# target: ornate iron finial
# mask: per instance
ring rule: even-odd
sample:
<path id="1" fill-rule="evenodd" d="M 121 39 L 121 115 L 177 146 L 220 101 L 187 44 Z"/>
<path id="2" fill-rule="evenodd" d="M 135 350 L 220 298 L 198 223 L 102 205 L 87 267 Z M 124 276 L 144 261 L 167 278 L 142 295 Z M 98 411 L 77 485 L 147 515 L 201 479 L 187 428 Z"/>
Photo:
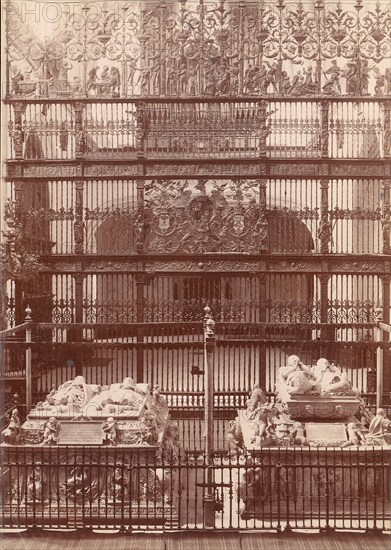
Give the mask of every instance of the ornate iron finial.
<path id="1" fill-rule="evenodd" d="M 25 310 L 26 318 L 25 316 L 25 321 L 30 321 L 32 320 L 31 313 L 32 315 L 32 310 L 29 305 L 28 305 L 26 309 Z"/>

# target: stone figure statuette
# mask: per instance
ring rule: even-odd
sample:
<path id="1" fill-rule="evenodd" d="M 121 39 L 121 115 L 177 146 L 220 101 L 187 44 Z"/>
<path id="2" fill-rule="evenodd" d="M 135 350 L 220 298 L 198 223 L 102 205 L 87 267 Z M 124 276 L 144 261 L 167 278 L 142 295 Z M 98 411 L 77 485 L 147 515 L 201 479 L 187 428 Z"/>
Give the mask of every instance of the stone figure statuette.
<path id="1" fill-rule="evenodd" d="M 159 385 L 155 385 L 152 392 L 152 397 L 149 398 L 147 402 L 147 409 L 155 414 L 156 422 L 159 429 L 164 426 L 168 415 L 168 406 L 165 398 L 161 394 Z"/>
<path id="2" fill-rule="evenodd" d="M 346 428 L 348 439 L 349 440 L 342 444 L 342 447 L 355 446 L 365 444 L 365 437 L 361 430 L 355 422 L 348 423 Z"/>
<path id="3" fill-rule="evenodd" d="M 244 419 L 248 421 L 249 422 L 256 422 L 259 418 L 259 414 L 261 409 L 261 405 L 256 402 L 256 401 L 252 399 L 248 399 L 246 408 L 243 414 Z"/>
<path id="4" fill-rule="evenodd" d="M 54 445 L 58 443 L 59 434 L 60 430 L 60 424 L 55 417 L 50 417 L 45 426 L 43 437 L 43 445 L 46 446 Z"/>
<path id="5" fill-rule="evenodd" d="M 126 480 L 122 469 L 120 465 L 116 466 L 114 474 L 112 476 L 112 497 L 114 501 L 122 501 L 125 495 Z"/>
<path id="6" fill-rule="evenodd" d="M 371 421 L 369 427 L 368 434 L 366 439 L 366 443 L 372 445 L 383 445 L 390 442 L 390 430 L 391 420 L 388 419 L 385 412 L 383 408 L 378 408 L 375 417 Z"/>
<path id="7" fill-rule="evenodd" d="M 42 477 L 41 467 L 35 467 L 28 477 L 27 482 L 27 501 L 32 502 L 43 501 L 45 496 L 45 492 L 46 480 Z"/>
<path id="8" fill-rule="evenodd" d="M 16 408 L 12 410 L 10 421 L 7 428 L 2 431 L 2 435 L 4 440 L 4 443 L 14 445 L 18 443 L 20 431 L 20 422 L 18 414 L 18 410 Z"/>
<path id="9" fill-rule="evenodd" d="M 295 422 L 290 433 L 292 443 L 298 445 L 308 446 L 309 444 L 306 438 L 305 434 L 305 430 L 303 424 L 300 422 Z"/>
<path id="10" fill-rule="evenodd" d="M 116 423 L 113 417 L 108 417 L 106 421 L 107 422 L 104 422 L 102 426 L 102 430 L 104 434 L 104 442 L 105 442 L 110 445 L 115 446 L 116 444 L 117 434 L 116 427 Z"/>
<path id="11" fill-rule="evenodd" d="M 250 395 L 250 399 L 248 399 L 254 402 L 254 403 L 263 405 L 263 404 L 267 403 L 267 399 L 263 391 L 260 387 L 259 384 L 254 384 L 253 388 Z"/>
<path id="12" fill-rule="evenodd" d="M 157 443 L 158 439 L 158 428 L 156 420 L 156 415 L 151 411 L 147 410 L 144 415 L 142 422 L 143 426 L 145 429 L 145 435 L 143 441 L 144 443 L 153 444 Z"/>
<path id="13" fill-rule="evenodd" d="M 256 447 L 261 447 L 264 442 L 264 439 L 267 438 L 267 429 L 269 425 L 269 421 L 270 409 L 269 405 L 259 405 L 258 412 L 256 422 L 256 426 L 251 439 L 251 443 L 254 443 Z"/>
<path id="14" fill-rule="evenodd" d="M 290 426 L 292 425 L 292 421 L 282 412 L 276 409 L 270 421 L 270 426 L 268 430 L 271 436 L 274 443 L 285 446 L 289 444 L 291 441 Z"/>
<path id="15" fill-rule="evenodd" d="M 227 440 L 231 451 L 235 451 L 239 448 L 242 448 L 244 443 L 243 437 L 243 433 L 240 424 L 239 417 L 237 417 L 233 420 L 229 421 L 229 425 L 227 435 Z"/>

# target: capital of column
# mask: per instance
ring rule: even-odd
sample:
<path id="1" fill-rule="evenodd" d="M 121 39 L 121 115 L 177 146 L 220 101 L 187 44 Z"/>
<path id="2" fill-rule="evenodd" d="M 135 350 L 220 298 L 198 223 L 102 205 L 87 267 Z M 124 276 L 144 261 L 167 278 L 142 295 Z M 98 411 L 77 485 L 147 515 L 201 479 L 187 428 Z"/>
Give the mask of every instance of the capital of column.
<path id="1" fill-rule="evenodd" d="M 329 281 L 331 277 L 332 276 L 328 273 L 319 273 L 321 274 L 317 274 L 317 276 L 322 286 L 328 284 Z"/>
<path id="2" fill-rule="evenodd" d="M 76 274 L 72 274 L 72 276 L 74 280 L 76 285 L 81 285 L 83 282 L 86 276 L 84 273 L 74 273 Z"/>

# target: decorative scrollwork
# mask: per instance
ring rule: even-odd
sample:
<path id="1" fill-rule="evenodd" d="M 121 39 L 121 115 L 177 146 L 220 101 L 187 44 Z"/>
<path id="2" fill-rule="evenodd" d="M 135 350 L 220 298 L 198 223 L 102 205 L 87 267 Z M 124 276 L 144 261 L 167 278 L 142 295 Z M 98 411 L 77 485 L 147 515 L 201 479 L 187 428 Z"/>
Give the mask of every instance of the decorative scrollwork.
<path id="1" fill-rule="evenodd" d="M 249 252 L 262 251 L 266 245 L 268 230 L 268 222 L 264 209 L 259 203 L 259 182 L 251 181 L 244 183 L 238 180 L 222 183 L 212 182 L 212 187 L 207 180 L 200 179 L 198 183 L 190 185 L 188 181 L 178 182 L 156 180 L 146 187 L 146 250 L 161 252 L 191 252 L 214 251 Z"/>
<path id="2" fill-rule="evenodd" d="M 341 95 L 341 77 L 346 78 L 346 93 L 368 94 L 368 78 L 373 80 L 376 95 L 385 94 L 390 86 L 390 72 L 383 74 L 378 66 L 370 68 L 366 62 L 380 63 L 391 56 L 391 23 L 388 11 L 379 1 L 373 10 L 357 3 L 353 6 L 319 2 L 307 7 L 301 2 L 290 4 L 266 2 L 251 4 L 222 2 L 218 5 L 200 0 L 198 4 L 181 2 L 180 7 L 156 3 L 145 9 L 142 2 L 122 2 L 99 5 L 87 2 L 59 8 L 56 20 L 46 25 L 49 37 L 42 39 L 27 19 L 16 3 L 8 10 L 6 30 L 8 61 L 12 73 L 9 92 L 16 96 L 27 97 L 35 94 L 40 97 L 125 97 L 134 95 L 197 96 L 207 94 L 213 96 L 275 93 L 295 96 L 316 94 Z M 299 67 L 292 75 L 292 64 Z M 349 66 L 338 68 L 347 61 Z M 26 72 L 24 60 L 30 68 Z M 338 63 L 330 65 L 330 60 Z"/>
<path id="3" fill-rule="evenodd" d="M 296 301 L 292 300 L 288 301 L 276 300 L 268 300 L 266 304 L 270 322 L 281 323 L 311 323 L 320 322 L 320 307 L 321 305 L 319 301 L 312 302 L 302 301 Z"/>
<path id="4" fill-rule="evenodd" d="M 376 322 L 376 306 L 372 301 L 368 300 L 363 301 L 357 300 L 337 300 L 329 300 L 328 305 L 328 321 L 332 323 L 372 323 Z"/>
<path id="5" fill-rule="evenodd" d="M 135 215 L 135 210 L 129 207 L 124 209 L 118 208 L 120 207 L 114 208 L 107 207 L 103 208 L 98 206 L 93 209 L 87 207 L 84 209 L 85 213 L 85 221 L 99 221 L 101 222 L 109 219 L 116 220 L 126 220 L 130 222 L 134 222 L 136 214 Z"/>
<path id="6" fill-rule="evenodd" d="M 339 207 L 335 207 L 335 208 L 329 211 L 330 219 L 339 220 L 367 220 L 376 221 L 381 220 L 382 216 L 382 211 L 380 207 L 376 208 L 375 210 L 367 208 L 368 209 L 364 209 L 357 207 L 354 209 L 343 209 Z"/>
<path id="7" fill-rule="evenodd" d="M 118 323 L 127 324 L 136 322 L 137 318 L 137 305 L 135 301 L 130 299 L 128 300 L 103 300 L 86 298 L 83 302 L 84 315 L 88 323 Z"/>
<path id="8" fill-rule="evenodd" d="M 53 300 L 52 309 L 52 319 L 54 323 L 61 323 L 68 324 L 74 322 L 75 306 L 75 301 L 72 297 L 69 301 L 61 298 Z"/>
<path id="9" fill-rule="evenodd" d="M 30 209 L 25 215 L 26 219 L 32 221 L 57 221 L 74 220 L 74 215 L 73 208 L 69 208 L 67 211 L 64 207 L 60 207 L 58 210 L 41 208 L 42 209 Z"/>

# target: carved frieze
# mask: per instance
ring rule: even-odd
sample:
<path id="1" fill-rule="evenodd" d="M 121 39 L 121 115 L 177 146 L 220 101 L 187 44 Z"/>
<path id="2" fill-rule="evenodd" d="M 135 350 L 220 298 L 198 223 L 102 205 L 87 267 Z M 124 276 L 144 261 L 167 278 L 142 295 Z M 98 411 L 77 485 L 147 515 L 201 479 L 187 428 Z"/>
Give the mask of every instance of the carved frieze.
<path id="1" fill-rule="evenodd" d="M 31 165 L 23 166 L 23 176 L 31 178 L 49 178 L 47 177 L 54 178 L 73 177 L 79 175 L 78 166 L 74 165 L 57 164 L 55 165 Z"/>
<path id="2" fill-rule="evenodd" d="M 330 176 L 349 176 L 362 177 L 369 176 L 367 177 L 383 176 L 384 172 L 384 167 L 380 164 L 355 163 L 347 164 L 345 163 L 341 164 L 332 163 L 330 166 Z"/>
<path id="3" fill-rule="evenodd" d="M 149 163 L 147 167 L 147 172 L 148 176 L 178 176 L 183 175 L 192 176 L 228 176 L 232 175 L 243 176 L 254 176 L 266 174 L 266 164 L 254 162 L 248 163 L 221 163 L 217 162 L 211 163 L 188 163 L 184 164 L 174 163 Z"/>
<path id="4" fill-rule="evenodd" d="M 367 261 L 363 262 L 336 262 L 334 261 L 329 263 L 329 268 L 331 272 L 361 272 L 368 273 L 366 272 L 377 273 L 384 273 L 384 266 L 382 262 L 376 261 L 371 262 Z"/>
<path id="5" fill-rule="evenodd" d="M 170 272 L 175 271 L 182 272 L 198 272 L 207 271 L 232 272 L 236 271 L 253 273 L 257 271 L 258 267 L 258 262 L 256 261 L 251 262 L 247 261 L 209 261 L 205 262 L 175 261 L 164 261 L 146 262 L 145 267 L 146 271 L 163 271 Z"/>
<path id="6" fill-rule="evenodd" d="M 121 164 L 117 165 L 109 164 L 94 164 L 90 165 L 86 165 L 84 168 L 84 175 L 88 177 L 92 176 L 95 177 L 105 177 L 128 176 L 136 176 L 142 174 L 142 166 L 138 164 Z"/>
<path id="7" fill-rule="evenodd" d="M 22 175 L 22 166 L 19 164 L 7 164 L 7 177 L 11 178 L 14 177 L 21 177 Z"/>
<path id="8" fill-rule="evenodd" d="M 81 266 L 76 263 L 70 262 L 57 262 L 47 267 L 49 271 L 60 272 L 74 272 L 81 271 Z"/>
<path id="9" fill-rule="evenodd" d="M 303 262 L 278 261 L 270 263 L 269 271 L 274 272 L 272 271 L 300 272 L 312 272 L 316 270 L 316 266 L 320 270 L 320 266 L 313 262 Z"/>
<path id="10" fill-rule="evenodd" d="M 125 262 L 117 261 L 102 261 L 100 262 L 95 262 L 87 263 L 84 268 L 84 272 L 124 272 L 139 271 L 139 262 L 135 261 L 123 261 Z"/>
<path id="11" fill-rule="evenodd" d="M 328 168 L 326 164 L 322 163 L 285 163 L 287 164 L 280 163 L 276 163 L 271 165 L 270 170 L 271 175 L 307 176 L 312 176 L 316 177 L 320 176 L 324 176 L 328 174 Z"/>

